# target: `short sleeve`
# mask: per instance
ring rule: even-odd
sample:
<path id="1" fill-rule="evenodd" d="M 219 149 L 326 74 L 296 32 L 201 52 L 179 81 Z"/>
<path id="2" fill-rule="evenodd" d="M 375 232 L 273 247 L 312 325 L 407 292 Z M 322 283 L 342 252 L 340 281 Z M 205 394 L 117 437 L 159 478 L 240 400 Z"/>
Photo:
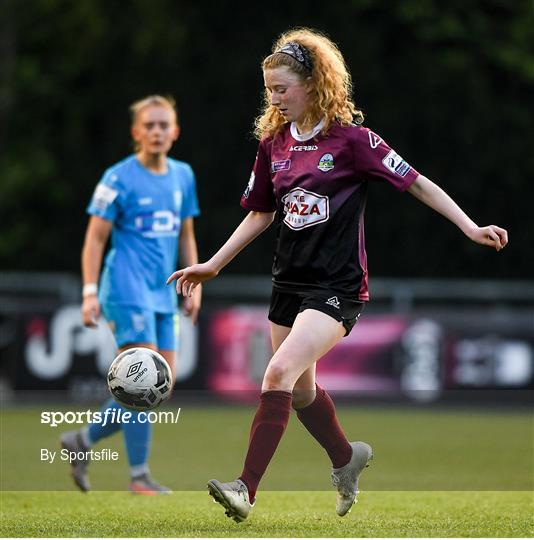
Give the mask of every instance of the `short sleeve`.
<path id="1" fill-rule="evenodd" d="M 388 145 L 381 137 L 372 131 L 366 128 L 360 127 L 357 130 L 354 142 L 355 162 L 356 171 L 359 177 L 366 180 L 372 180 L 387 181 L 400 191 L 404 191 L 410 187 L 420 173 L 412 167 L 398 154 L 392 149 Z"/>
<path id="2" fill-rule="evenodd" d="M 96 187 L 91 200 L 87 208 L 87 213 L 91 215 L 97 216 L 110 221 L 115 221 L 124 203 L 125 197 L 125 188 L 118 175 L 112 169 L 108 169 L 99 182 Z"/>
<path id="3" fill-rule="evenodd" d="M 267 140 L 264 140 L 259 143 L 258 151 L 248 184 L 241 198 L 241 206 L 247 210 L 262 212 L 273 212 L 277 209 L 277 204 L 271 176 L 271 162 L 269 150 L 270 146 Z"/>
<path id="4" fill-rule="evenodd" d="M 197 194 L 195 175 L 192 168 L 188 165 L 187 170 L 186 180 L 184 188 L 183 199 L 181 210 L 181 218 L 182 220 L 200 215 L 200 211 Z"/>

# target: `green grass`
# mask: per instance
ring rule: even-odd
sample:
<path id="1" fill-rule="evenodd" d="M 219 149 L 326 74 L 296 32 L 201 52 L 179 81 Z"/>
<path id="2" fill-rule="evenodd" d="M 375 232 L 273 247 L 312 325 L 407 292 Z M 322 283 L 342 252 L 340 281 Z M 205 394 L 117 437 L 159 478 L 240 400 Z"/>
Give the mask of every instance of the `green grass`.
<path id="1" fill-rule="evenodd" d="M 530 537 L 533 533 L 533 502 L 531 492 L 370 492 L 360 494 L 359 502 L 348 516 L 340 518 L 334 514 L 334 492 L 263 492 L 248 521 L 237 524 L 225 517 L 222 508 L 212 503 L 206 493 L 192 492 L 178 492 L 168 497 L 150 498 L 135 497 L 123 492 L 94 492 L 89 494 L 58 492 L 41 493 L 29 492 L 9 492 L 2 495 L 2 514 L 0 534 L 7 537 L 166 537 L 265 537 L 481 537 Z"/>
<path id="2" fill-rule="evenodd" d="M 183 405 L 178 424 L 156 425 L 150 464 L 154 476 L 176 491 L 171 497 L 140 498 L 121 491 L 128 485 L 128 470 L 121 436 L 110 437 L 97 446 L 119 451 L 121 461 L 92 463 L 90 469 L 93 492 L 87 495 L 73 491 L 66 462 L 46 463 L 40 461 L 40 448 L 57 449 L 58 434 L 69 426 L 54 428 L 40 423 L 41 408 L 14 408 L 1 411 L 0 437 L 1 449 L 1 536 L 140 536 L 300 536 L 304 537 L 525 536 L 534 536 L 533 463 L 533 415 L 527 411 L 484 412 L 340 407 L 338 412 L 349 438 L 369 441 L 374 446 L 375 460 L 362 478 L 360 501 L 344 520 L 334 515 L 335 494 L 329 482 L 330 465 L 326 455 L 293 417 L 262 484 L 256 508 L 249 521 L 238 525 L 225 517 L 222 508 L 212 503 L 204 490 L 207 479 L 231 480 L 240 473 L 253 410 L 249 408 L 202 408 Z M 59 410 L 48 405 L 44 410 Z"/>

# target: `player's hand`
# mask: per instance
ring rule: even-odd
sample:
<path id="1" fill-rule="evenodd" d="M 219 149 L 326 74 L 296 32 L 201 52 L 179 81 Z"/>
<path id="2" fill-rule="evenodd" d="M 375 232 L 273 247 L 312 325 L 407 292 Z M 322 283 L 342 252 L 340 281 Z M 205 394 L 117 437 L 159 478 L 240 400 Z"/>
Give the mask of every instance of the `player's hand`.
<path id="1" fill-rule="evenodd" d="M 83 298 L 82 311 L 82 317 L 84 326 L 88 327 L 93 328 L 97 326 L 97 321 L 100 316 L 100 305 L 98 299 L 96 295 L 91 295 Z"/>
<path id="2" fill-rule="evenodd" d="M 506 230 L 495 225 L 490 225 L 483 227 L 477 227 L 471 230 L 468 235 L 470 239 L 477 243 L 491 247 L 494 247 L 498 252 L 508 244 L 508 234 Z"/>
<path id="3" fill-rule="evenodd" d="M 182 308 L 186 316 L 191 317 L 193 324 L 197 325 L 199 311 L 201 304 L 201 287 L 197 287 L 193 292 L 192 296 L 188 296 L 184 297 L 182 304 Z"/>
<path id="4" fill-rule="evenodd" d="M 167 280 L 167 285 L 176 279 L 176 290 L 179 295 L 181 294 L 184 298 L 192 296 L 193 291 L 199 284 L 212 278 L 218 276 L 218 271 L 208 263 L 202 263 L 200 264 L 196 264 L 174 272 Z"/>

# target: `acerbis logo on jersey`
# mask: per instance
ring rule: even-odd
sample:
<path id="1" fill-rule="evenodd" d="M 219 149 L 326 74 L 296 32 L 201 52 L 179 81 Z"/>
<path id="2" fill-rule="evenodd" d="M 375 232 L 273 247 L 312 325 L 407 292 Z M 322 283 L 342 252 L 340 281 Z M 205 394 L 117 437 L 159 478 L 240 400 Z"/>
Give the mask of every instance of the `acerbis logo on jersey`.
<path id="1" fill-rule="evenodd" d="M 316 145 L 308 145 L 310 146 L 302 145 L 298 145 L 296 146 L 291 146 L 289 150 L 291 152 L 296 152 L 305 151 L 303 152 L 310 151 L 314 151 L 318 150 L 318 146 Z"/>
<path id="2" fill-rule="evenodd" d="M 411 167 L 406 161 L 394 151 L 390 150 L 388 154 L 383 158 L 382 162 L 387 169 L 396 174 L 404 178 L 409 171 L 410 171 Z"/>
<path id="3" fill-rule="evenodd" d="M 328 197 L 319 195 L 301 188 L 294 188 L 282 198 L 283 208 L 285 214 L 283 222 L 290 228 L 294 230 L 299 230 L 308 227 L 313 226 L 328 220 L 329 216 L 329 201 Z"/>
<path id="4" fill-rule="evenodd" d="M 317 168 L 323 172 L 327 172 L 333 169 L 334 167 L 334 159 L 332 155 L 333 154 L 327 153 L 320 158 Z"/>

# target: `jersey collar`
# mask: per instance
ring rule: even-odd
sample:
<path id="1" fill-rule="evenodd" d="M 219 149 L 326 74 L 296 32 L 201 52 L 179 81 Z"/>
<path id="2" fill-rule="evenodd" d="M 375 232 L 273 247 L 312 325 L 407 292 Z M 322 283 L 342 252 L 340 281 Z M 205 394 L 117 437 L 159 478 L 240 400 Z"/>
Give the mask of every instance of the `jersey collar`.
<path id="1" fill-rule="evenodd" d="M 296 141 L 303 142 L 313 138 L 321 131 L 325 124 L 325 119 L 323 118 L 311 131 L 304 134 L 299 134 L 295 123 L 293 121 L 290 126 L 290 131 L 292 136 Z"/>

